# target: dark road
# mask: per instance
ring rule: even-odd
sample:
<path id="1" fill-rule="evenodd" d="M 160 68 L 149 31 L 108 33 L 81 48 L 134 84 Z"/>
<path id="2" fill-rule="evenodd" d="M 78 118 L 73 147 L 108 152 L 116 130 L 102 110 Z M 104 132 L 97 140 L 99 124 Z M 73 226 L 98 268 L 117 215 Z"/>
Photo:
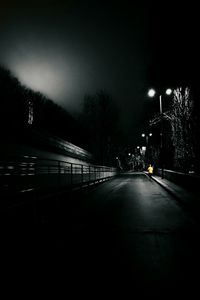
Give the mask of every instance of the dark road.
<path id="1" fill-rule="evenodd" d="M 199 253 L 199 230 L 195 220 L 159 185 L 143 173 L 127 173 L 83 192 L 77 192 L 70 195 L 62 196 L 52 200 L 44 201 L 32 207 L 34 214 L 29 207 L 29 214 L 26 210 L 26 216 L 19 218 L 22 229 L 19 235 L 18 226 L 10 239 L 10 244 L 15 243 L 15 250 L 22 245 L 28 252 L 30 248 L 35 256 L 43 258 L 42 262 L 45 266 L 45 270 L 51 273 L 52 269 L 56 270 L 54 274 L 63 274 L 62 280 L 66 280 L 68 284 L 83 285 L 85 289 L 93 286 L 97 286 L 102 289 L 106 286 L 113 287 L 116 291 L 119 287 L 134 288 L 143 291 L 155 292 L 161 289 L 167 290 L 178 289 L 183 293 L 197 291 L 199 279 L 198 273 L 200 264 Z M 46 257 L 50 254 L 50 262 Z"/>

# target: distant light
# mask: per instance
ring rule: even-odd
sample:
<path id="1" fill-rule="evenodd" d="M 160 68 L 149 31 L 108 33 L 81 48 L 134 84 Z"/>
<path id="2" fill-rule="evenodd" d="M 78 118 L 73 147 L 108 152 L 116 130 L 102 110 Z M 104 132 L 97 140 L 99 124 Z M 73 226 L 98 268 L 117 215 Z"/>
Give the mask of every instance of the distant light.
<path id="1" fill-rule="evenodd" d="M 118 157 L 115 158 L 118 160 Z"/>
<path id="2" fill-rule="evenodd" d="M 144 133 L 140 136 L 145 137 L 145 134 Z"/>
<path id="3" fill-rule="evenodd" d="M 148 96 L 150 97 L 154 97 L 156 92 L 155 91 L 154 89 L 150 89 L 148 92 Z"/>
<path id="4" fill-rule="evenodd" d="M 166 94 L 169 95 L 173 92 L 172 91 L 170 88 L 166 90 Z"/>
<path id="5" fill-rule="evenodd" d="M 137 145 L 137 149 L 140 149 L 139 145 L 138 147 Z"/>
<path id="6" fill-rule="evenodd" d="M 146 151 L 146 146 L 142 146 L 142 151 Z"/>
<path id="7" fill-rule="evenodd" d="M 129 157 L 131 154 L 132 153 L 128 153 Z"/>
<path id="8" fill-rule="evenodd" d="M 152 136 L 152 133 L 149 133 L 149 136 Z"/>

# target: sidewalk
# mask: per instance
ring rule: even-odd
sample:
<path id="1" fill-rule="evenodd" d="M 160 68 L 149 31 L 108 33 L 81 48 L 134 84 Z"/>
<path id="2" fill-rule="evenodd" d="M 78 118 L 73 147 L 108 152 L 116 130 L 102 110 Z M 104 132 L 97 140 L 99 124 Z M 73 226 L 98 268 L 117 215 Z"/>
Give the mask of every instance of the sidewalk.
<path id="1" fill-rule="evenodd" d="M 176 202 L 178 202 L 187 209 L 194 213 L 195 213 L 196 216 L 199 216 L 200 203 L 198 195 L 194 192 L 190 191 L 185 188 L 178 185 L 164 178 L 163 179 L 159 176 L 158 175 L 154 175 L 153 174 L 152 179 L 160 185 L 178 201 Z M 146 174 L 148 173 L 146 172 L 145 172 Z"/>

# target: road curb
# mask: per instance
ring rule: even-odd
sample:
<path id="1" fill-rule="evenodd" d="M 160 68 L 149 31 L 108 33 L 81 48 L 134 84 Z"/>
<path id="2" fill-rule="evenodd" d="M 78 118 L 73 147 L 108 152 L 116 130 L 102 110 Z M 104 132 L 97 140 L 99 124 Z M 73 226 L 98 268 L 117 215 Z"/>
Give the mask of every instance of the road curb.
<path id="1" fill-rule="evenodd" d="M 162 179 L 159 180 L 159 179 L 153 176 L 151 178 L 163 188 L 172 196 L 176 199 L 174 200 L 177 200 L 180 204 L 185 205 L 185 202 L 180 199 L 182 198 L 177 195 L 177 192 L 176 192 L 171 188 L 165 184 L 161 181 Z"/>

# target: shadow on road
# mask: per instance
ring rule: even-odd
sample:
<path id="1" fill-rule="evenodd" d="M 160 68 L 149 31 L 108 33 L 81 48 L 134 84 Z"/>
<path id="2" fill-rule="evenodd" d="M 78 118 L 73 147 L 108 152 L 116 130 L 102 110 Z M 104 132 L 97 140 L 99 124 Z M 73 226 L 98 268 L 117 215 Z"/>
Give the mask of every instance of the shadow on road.
<path id="1" fill-rule="evenodd" d="M 139 180 L 139 184 L 151 184 L 146 176 L 141 177 L 141 173 L 135 174 L 122 174 L 111 182 L 105 183 L 100 186 L 83 191 L 69 192 L 64 195 L 41 200 L 35 199 L 26 202 L 21 206 L 11 208 L 2 217 L 2 232 L 1 239 L 5 260 L 9 265 L 23 268 L 28 273 L 35 271 L 38 277 L 43 276 L 50 281 L 66 283 L 70 288 L 74 287 L 74 294 L 80 289 L 90 292 L 95 287 L 97 293 L 108 288 L 114 292 L 121 290 L 148 295 L 154 295 L 175 289 L 183 293 L 196 291 L 198 286 L 198 277 L 195 272 L 198 272 L 200 264 L 199 257 L 200 249 L 198 245 L 199 235 L 198 231 L 171 231 L 138 227 L 125 227 L 121 225 L 121 218 L 131 220 L 131 208 L 132 194 L 135 188 L 133 180 Z M 138 203 L 133 209 L 138 209 L 138 214 L 133 213 L 133 218 L 141 213 L 141 208 Z M 164 196 L 164 205 L 169 205 Z M 142 195 L 142 190 L 136 195 Z M 152 201 L 155 201 L 156 192 Z M 124 201 L 129 197 L 129 202 Z"/>

